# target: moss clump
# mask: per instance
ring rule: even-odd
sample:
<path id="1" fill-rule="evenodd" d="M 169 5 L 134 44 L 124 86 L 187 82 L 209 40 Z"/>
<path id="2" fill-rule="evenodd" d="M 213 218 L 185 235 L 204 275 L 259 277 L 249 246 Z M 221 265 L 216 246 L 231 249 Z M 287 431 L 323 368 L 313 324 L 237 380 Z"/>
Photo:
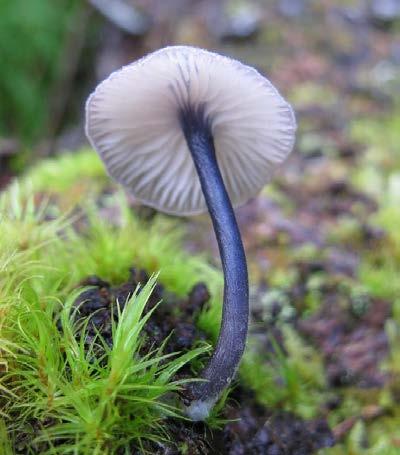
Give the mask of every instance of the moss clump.
<path id="1" fill-rule="evenodd" d="M 204 348 L 191 350 L 186 355 L 164 356 L 161 348 L 143 358 L 139 356 L 141 330 L 150 314 L 143 315 L 143 309 L 155 283 L 155 278 L 128 302 L 113 327 L 113 346 L 108 348 L 99 333 L 88 349 L 85 345 L 85 322 L 76 321 L 72 305 L 77 295 L 76 284 L 88 275 L 102 275 L 114 283 L 123 282 L 132 263 L 137 263 L 151 272 L 161 271 L 161 280 L 169 290 L 183 296 L 199 279 L 207 282 L 217 303 L 220 290 L 220 275 L 201 258 L 187 255 L 179 247 L 179 230 L 172 220 L 159 216 L 150 226 L 135 217 L 121 193 L 104 197 L 99 208 L 94 201 L 99 193 L 84 201 L 68 215 L 62 215 L 53 197 L 77 182 L 88 168 L 72 165 L 72 157 L 64 157 L 59 162 L 58 175 L 63 176 L 63 168 L 75 170 L 74 180 L 69 176 L 53 193 L 49 171 L 56 162 L 43 164 L 20 183 L 13 184 L 0 198 L 0 359 L 1 417 L 0 436 L 4 449 L 17 443 L 29 452 L 54 453 L 54 443 L 65 453 L 115 453 L 119 449 L 143 448 L 144 440 L 165 440 L 169 437 L 162 427 L 163 419 L 171 415 L 180 416 L 180 411 L 165 397 L 169 392 L 177 390 L 182 383 L 172 378 L 180 367 L 198 355 Z M 84 152 L 76 156 L 81 164 L 91 159 Z M 98 359 L 94 354 L 99 344 L 105 353 Z M 101 215 L 105 208 L 113 211 L 113 217 Z M 32 196 L 27 196 L 28 180 L 34 191 Z M 100 176 L 96 173 L 86 176 L 91 182 Z M 28 445 L 19 438 L 26 434 Z"/>

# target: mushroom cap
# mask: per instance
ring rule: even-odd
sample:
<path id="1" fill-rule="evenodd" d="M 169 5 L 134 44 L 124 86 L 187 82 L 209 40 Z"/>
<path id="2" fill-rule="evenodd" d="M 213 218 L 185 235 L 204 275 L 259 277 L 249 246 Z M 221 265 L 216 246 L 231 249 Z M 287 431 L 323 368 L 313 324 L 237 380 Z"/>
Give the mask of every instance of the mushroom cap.
<path id="1" fill-rule="evenodd" d="M 120 183 L 140 201 L 161 211 L 178 215 L 189 215 L 204 212 L 207 208 L 192 158 L 181 126 L 180 115 L 182 109 L 189 107 L 203 112 L 211 128 L 218 164 L 229 195 L 234 206 L 240 205 L 259 192 L 270 178 L 272 170 L 285 159 L 293 148 L 296 126 L 294 114 L 290 106 L 281 96 L 271 83 L 253 68 L 232 59 L 202 49 L 184 46 L 174 46 L 161 49 L 113 73 L 96 88 L 86 103 L 86 134 L 104 162 L 110 176 Z"/>

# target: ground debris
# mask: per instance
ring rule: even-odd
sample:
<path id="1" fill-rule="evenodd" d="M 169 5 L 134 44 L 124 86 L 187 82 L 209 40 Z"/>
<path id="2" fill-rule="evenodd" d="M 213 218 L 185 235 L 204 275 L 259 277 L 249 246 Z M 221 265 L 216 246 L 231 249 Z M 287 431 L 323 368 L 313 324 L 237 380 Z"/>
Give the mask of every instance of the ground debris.
<path id="1" fill-rule="evenodd" d="M 388 340 L 383 326 L 390 313 L 390 305 L 384 300 L 372 300 L 365 314 L 360 318 L 353 314 L 350 309 L 333 302 L 327 302 L 315 315 L 298 322 L 298 328 L 301 333 L 309 337 L 319 348 L 325 358 L 328 380 L 333 386 L 356 385 L 363 387 L 382 387 L 387 379 L 385 373 L 381 371 L 380 366 L 388 351 Z"/>

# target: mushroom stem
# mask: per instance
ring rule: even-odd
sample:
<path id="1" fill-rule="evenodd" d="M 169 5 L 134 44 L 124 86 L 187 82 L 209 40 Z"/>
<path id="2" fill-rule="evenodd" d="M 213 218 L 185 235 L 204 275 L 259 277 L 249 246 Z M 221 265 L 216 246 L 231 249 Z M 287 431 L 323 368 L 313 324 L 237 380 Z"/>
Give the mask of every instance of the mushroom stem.
<path id="1" fill-rule="evenodd" d="M 247 333 L 249 309 L 248 300 L 248 277 L 246 260 L 240 233 L 232 206 L 217 161 L 211 129 L 203 109 L 195 110 L 188 108 L 181 111 L 180 117 L 182 128 L 199 177 L 201 186 L 213 225 L 219 248 L 224 276 L 224 294 L 221 325 L 218 340 L 213 354 L 208 364 L 199 376 L 206 381 L 197 382 L 191 385 L 188 393 L 190 404 L 187 409 L 188 416 L 195 420 L 204 420 L 208 415 L 210 410 L 222 392 L 229 384 L 234 376 L 243 353 L 245 346 Z"/>

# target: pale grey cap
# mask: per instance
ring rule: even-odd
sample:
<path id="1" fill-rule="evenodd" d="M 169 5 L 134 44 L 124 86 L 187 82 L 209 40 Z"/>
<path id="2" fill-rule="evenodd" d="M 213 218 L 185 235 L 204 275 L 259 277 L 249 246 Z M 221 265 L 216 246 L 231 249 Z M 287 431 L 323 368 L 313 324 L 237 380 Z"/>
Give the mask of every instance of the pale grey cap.
<path id="1" fill-rule="evenodd" d="M 232 59 L 201 49 L 184 46 L 174 46 L 161 49 L 113 73 L 96 88 L 87 101 L 86 110 L 86 135 L 103 160 L 110 176 L 120 183 L 140 201 L 145 204 L 171 214 L 187 215 L 205 212 L 207 208 L 198 177 L 180 123 L 180 111 L 188 106 L 195 109 L 201 106 L 211 127 L 218 163 L 229 195 L 234 206 L 240 205 L 259 192 L 269 180 L 273 169 L 283 161 L 293 148 L 296 126 L 293 110 L 269 81 L 253 68 Z"/>

